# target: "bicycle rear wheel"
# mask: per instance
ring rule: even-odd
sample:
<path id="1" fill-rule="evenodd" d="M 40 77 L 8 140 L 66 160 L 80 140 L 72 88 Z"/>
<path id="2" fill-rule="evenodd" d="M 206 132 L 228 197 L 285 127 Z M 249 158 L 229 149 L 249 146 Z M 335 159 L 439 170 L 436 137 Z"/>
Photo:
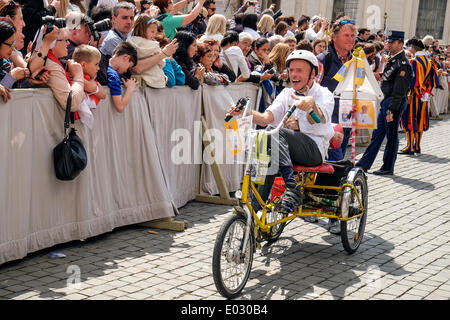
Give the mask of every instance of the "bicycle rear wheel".
<path id="1" fill-rule="evenodd" d="M 250 235 L 245 248 L 243 248 L 244 239 L 247 221 L 246 217 L 240 214 L 234 214 L 222 226 L 217 236 L 213 253 L 213 263 L 212 261 L 214 283 L 219 293 L 223 296 L 230 299 L 237 297 L 244 288 L 248 280 L 251 270 L 253 260 L 254 244 L 253 228 L 251 228 Z"/>
<path id="2" fill-rule="evenodd" d="M 351 191 L 350 202 L 348 206 L 348 218 L 361 214 L 363 209 L 365 210 L 361 217 L 347 221 L 341 221 L 341 239 L 344 249 L 350 254 L 356 253 L 362 241 L 365 229 L 368 206 L 368 190 L 367 181 L 363 173 L 359 172 L 356 176 L 353 183 L 358 193 L 364 208 L 362 208 L 361 207 L 356 194 L 353 189 Z"/>

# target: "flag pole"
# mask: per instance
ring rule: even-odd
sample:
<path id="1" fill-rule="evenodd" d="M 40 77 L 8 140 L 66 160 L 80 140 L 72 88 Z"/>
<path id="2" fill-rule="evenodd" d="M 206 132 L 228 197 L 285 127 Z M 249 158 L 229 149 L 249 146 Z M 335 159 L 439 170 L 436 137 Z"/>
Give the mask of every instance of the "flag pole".
<path id="1" fill-rule="evenodd" d="M 352 153 L 351 160 L 354 167 L 356 164 L 356 116 L 357 94 L 357 83 L 356 81 L 358 65 L 357 62 L 357 57 L 353 56 L 354 73 L 353 76 L 353 90 L 352 109 L 351 113 L 352 115 L 352 131 L 351 135 L 352 147 Z"/>

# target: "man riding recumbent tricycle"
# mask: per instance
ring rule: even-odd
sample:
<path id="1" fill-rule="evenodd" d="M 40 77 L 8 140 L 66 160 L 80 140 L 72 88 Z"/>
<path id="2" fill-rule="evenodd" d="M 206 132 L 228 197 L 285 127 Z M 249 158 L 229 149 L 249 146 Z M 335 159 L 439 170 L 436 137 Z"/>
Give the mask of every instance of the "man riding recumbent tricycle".
<path id="1" fill-rule="evenodd" d="M 317 84 L 314 79 L 318 69 L 318 62 L 315 56 L 307 51 L 300 50 L 290 53 L 286 62 L 292 87 L 284 90 L 279 94 L 271 106 L 263 113 L 252 111 L 253 122 L 264 127 L 268 126 L 267 130 L 249 130 L 247 145 L 247 157 L 241 191 L 235 192 L 240 204 L 235 207 L 235 214 L 224 223 L 217 236 L 213 254 L 213 277 L 218 291 L 227 298 L 234 298 L 243 290 L 250 274 L 255 248 L 265 242 L 275 242 L 280 236 L 287 223 L 298 217 L 324 217 L 340 221 L 342 245 L 349 254 L 356 252 L 362 241 L 367 216 L 368 188 L 365 173 L 359 168 L 355 168 L 350 162 L 330 163 L 324 162 L 330 144 L 337 149 L 342 141 L 342 127 L 331 125 L 331 117 L 334 106 L 334 99 L 331 92 Z M 254 177 L 261 174 L 258 161 L 262 144 L 266 144 L 270 155 L 270 165 L 264 170 L 265 178 L 263 185 L 257 186 Z M 233 116 L 243 113 L 243 105 L 247 102 L 245 114 L 248 112 L 248 101 L 241 101 L 229 110 L 227 121 Z"/>

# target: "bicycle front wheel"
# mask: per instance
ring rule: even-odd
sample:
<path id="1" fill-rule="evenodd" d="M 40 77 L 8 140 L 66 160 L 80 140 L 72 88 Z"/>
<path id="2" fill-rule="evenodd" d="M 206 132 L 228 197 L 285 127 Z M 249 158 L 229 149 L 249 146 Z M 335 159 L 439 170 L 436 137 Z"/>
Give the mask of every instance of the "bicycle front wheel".
<path id="1" fill-rule="evenodd" d="M 247 221 L 246 217 L 240 214 L 235 214 L 227 220 L 221 228 L 217 236 L 214 248 L 213 257 L 213 276 L 216 288 L 221 295 L 229 299 L 237 297 L 241 292 L 245 286 L 250 274 L 253 260 L 254 246 L 254 241 L 253 230 L 251 227 L 249 239 L 244 249 L 244 240 Z"/>

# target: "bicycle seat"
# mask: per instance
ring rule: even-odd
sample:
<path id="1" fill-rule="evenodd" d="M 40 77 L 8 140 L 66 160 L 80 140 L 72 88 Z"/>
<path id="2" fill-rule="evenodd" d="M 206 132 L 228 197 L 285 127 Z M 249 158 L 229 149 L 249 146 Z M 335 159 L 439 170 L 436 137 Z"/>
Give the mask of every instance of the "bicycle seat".
<path id="1" fill-rule="evenodd" d="M 332 165 L 324 163 L 323 165 L 312 167 L 307 167 L 296 165 L 293 166 L 293 170 L 296 172 L 302 172 L 321 173 L 326 173 L 331 174 L 335 172 L 335 171 Z"/>

